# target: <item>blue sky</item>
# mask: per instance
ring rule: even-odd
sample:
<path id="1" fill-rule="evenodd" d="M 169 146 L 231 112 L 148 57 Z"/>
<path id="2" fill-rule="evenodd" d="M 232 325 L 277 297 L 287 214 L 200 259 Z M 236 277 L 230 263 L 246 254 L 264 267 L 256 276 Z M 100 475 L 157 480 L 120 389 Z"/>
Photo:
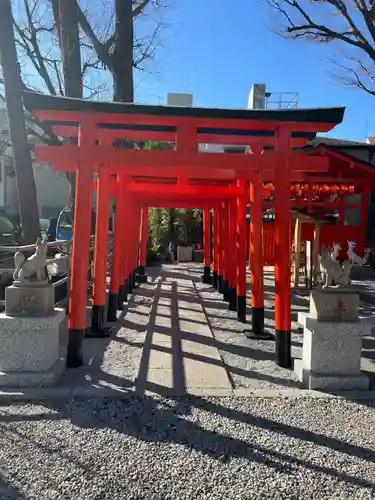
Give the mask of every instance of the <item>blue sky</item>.
<path id="1" fill-rule="evenodd" d="M 359 90 L 344 87 L 327 74 L 334 68 L 324 60 L 322 48 L 313 43 L 283 40 L 270 32 L 269 27 L 272 23 L 269 12 L 261 0 L 170 0 L 176 4 L 166 15 L 166 20 L 170 25 L 165 47 L 158 52 L 151 74 L 136 75 L 136 93 L 138 102 L 164 102 L 167 92 L 193 92 L 194 104 L 199 106 L 239 108 L 247 106 L 248 94 L 253 83 L 266 83 L 269 91 L 299 92 L 300 107 L 347 106 L 344 123 L 331 132 L 330 136 L 362 141 L 368 135 L 375 135 L 374 98 Z"/>

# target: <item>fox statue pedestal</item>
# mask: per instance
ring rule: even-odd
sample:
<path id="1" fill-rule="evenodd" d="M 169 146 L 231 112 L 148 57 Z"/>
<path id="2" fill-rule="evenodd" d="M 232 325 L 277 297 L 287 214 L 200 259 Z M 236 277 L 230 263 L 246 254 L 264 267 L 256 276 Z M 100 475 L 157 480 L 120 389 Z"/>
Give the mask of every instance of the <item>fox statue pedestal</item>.
<path id="1" fill-rule="evenodd" d="M 369 381 L 367 377 L 360 369 L 362 336 L 370 334 L 372 323 L 368 318 L 360 318 L 358 310 L 359 304 L 359 297 L 355 290 L 348 288 L 327 288 L 320 290 L 312 290 L 310 298 L 310 313 L 298 313 L 298 321 L 304 328 L 302 360 L 295 360 L 295 371 L 300 381 L 309 389 L 317 389 L 330 391 L 345 390 L 369 390 Z"/>
<path id="2" fill-rule="evenodd" d="M 28 259 L 23 258 L 19 255 L 15 257 L 16 267 L 13 285 L 7 288 L 5 294 L 5 312 L 0 314 L 0 387 L 36 387 L 54 385 L 65 369 L 65 353 L 60 352 L 60 333 L 66 315 L 63 309 L 54 308 L 54 289 L 47 281 L 44 272 L 46 264 L 46 243 L 38 240 L 36 252 Z"/>
<path id="3" fill-rule="evenodd" d="M 54 310 L 54 301 L 55 295 L 53 286 L 48 283 L 32 284 L 34 285 L 23 286 L 14 281 L 13 285 L 6 288 L 5 293 L 6 313 L 9 315 L 17 315 L 21 314 L 26 315 L 30 315 L 45 316 L 53 314 Z"/>

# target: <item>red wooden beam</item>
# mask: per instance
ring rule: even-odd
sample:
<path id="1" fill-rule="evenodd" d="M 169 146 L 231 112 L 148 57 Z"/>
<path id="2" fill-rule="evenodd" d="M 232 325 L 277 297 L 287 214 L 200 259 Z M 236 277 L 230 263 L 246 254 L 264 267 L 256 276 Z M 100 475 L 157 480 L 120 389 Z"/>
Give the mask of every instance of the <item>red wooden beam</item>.
<path id="1" fill-rule="evenodd" d="M 277 136 L 277 149 L 276 147 L 278 161 L 276 174 L 275 191 L 275 342 L 276 360 L 278 365 L 284 368 L 290 368 L 292 362 L 291 357 L 291 282 L 290 270 L 291 264 L 290 251 L 290 210 L 291 206 L 290 199 L 290 175 L 289 171 L 290 167 L 289 157 L 290 143 L 290 133 L 288 129 L 280 127 Z"/>
<path id="2" fill-rule="evenodd" d="M 179 203 L 181 199 L 190 203 L 197 199 L 201 200 L 204 205 L 212 206 L 212 198 L 218 199 L 238 196 L 239 189 L 237 187 L 219 186 L 211 186 L 207 194 L 207 187 L 199 186 L 162 185 L 148 184 L 129 182 L 126 187 L 127 192 L 132 192 L 139 200 L 144 200 L 146 204 L 151 197 L 160 203 L 160 199 L 165 199 L 168 204 L 171 200 L 175 200 L 171 203 Z M 115 198 L 119 192 L 119 185 L 116 178 L 112 178 L 110 184 L 110 195 Z M 92 184 L 95 191 L 98 184 L 95 179 Z"/>
<path id="3" fill-rule="evenodd" d="M 252 286 L 251 291 L 252 319 L 252 330 L 254 334 L 262 336 L 264 333 L 264 286 L 263 265 L 264 261 L 263 252 L 263 221 L 262 198 L 262 184 L 259 178 L 250 183 L 250 194 L 251 212 L 249 237 L 249 260 Z"/>
<path id="4" fill-rule="evenodd" d="M 170 196 L 180 196 L 186 199 L 190 198 L 214 198 L 219 200 L 223 198 L 235 197 L 241 194 L 241 190 L 236 187 L 220 187 L 214 186 L 209 189 L 205 187 L 186 185 L 181 186 L 179 185 L 172 185 L 157 188 L 157 186 L 150 184 L 144 184 L 131 182 L 127 188 L 129 192 L 145 197 L 150 194 L 154 198 L 161 198 L 166 199 Z"/>
<path id="5" fill-rule="evenodd" d="M 152 167 L 155 176 L 155 168 L 163 169 L 177 167 L 196 169 L 208 168 L 236 170 L 244 170 L 246 174 L 251 170 L 264 171 L 275 169 L 277 154 L 270 152 L 265 152 L 260 155 L 256 155 L 232 153 L 200 153 L 182 154 L 178 151 L 169 151 L 135 150 L 115 148 L 106 146 L 96 146 L 95 151 L 96 164 L 111 164 L 111 173 L 133 173 L 135 168 L 146 167 Z M 35 149 L 36 158 L 41 162 L 54 163 L 62 162 L 66 169 L 67 164 L 77 164 L 80 156 L 80 152 L 77 146 L 67 144 L 63 146 L 49 146 L 37 145 Z M 304 153 L 291 153 L 289 160 L 290 169 L 296 171 L 327 172 L 329 167 L 329 159 L 322 156 L 309 156 Z"/>
<path id="6" fill-rule="evenodd" d="M 107 129 L 100 128 L 96 128 L 96 138 L 101 139 L 107 139 L 111 140 L 118 139 L 122 139 L 143 141 L 155 141 L 176 142 L 176 132 L 145 131 L 137 130 Z M 74 126 L 57 125 L 52 127 L 52 131 L 56 136 L 72 138 L 78 137 L 78 127 Z"/>
<path id="7" fill-rule="evenodd" d="M 197 169 L 182 169 L 190 180 L 201 179 L 203 185 L 207 185 L 208 181 L 213 180 L 221 181 L 231 183 L 238 179 L 247 180 L 251 180 L 255 171 L 251 170 L 249 171 L 241 170 L 237 171 L 233 169 L 207 169 L 204 173 L 205 178 L 202 179 L 202 172 Z M 132 176 L 133 172 L 129 172 L 132 167 L 125 167 L 123 171 L 135 179 L 141 176 L 149 177 L 151 176 L 155 178 L 155 169 L 152 167 L 139 167 L 135 170 L 137 174 Z M 180 167 L 172 168 L 163 168 L 163 175 L 159 175 L 161 185 L 166 178 L 173 177 L 177 179 L 180 175 L 182 170 Z M 74 172 L 75 168 L 74 164 L 57 163 L 53 165 L 53 171 Z M 291 182 L 296 181 L 303 181 L 307 182 L 307 173 L 302 171 L 291 171 Z M 268 170 L 263 174 L 263 180 L 268 181 L 274 181 L 275 176 L 274 171 Z M 111 175 L 118 175 L 120 168 L 110 168 Z M 323 182 L 336 182 L 334 178 L 323 178 Z M 98 167 L 93 170 L 98 172 Z M 320 176 L 316 182 L 320 182 Z"/>
<path id="8" fill-rule="evenodd" d="M 194 199 L 188 200 L 183 198 L 179 199 L 167 200 L 159 199 L 155 199 L 149 200 L 148 198 L 146 202 L 149 207 L 156 208 L 183 208 L 202 209 L 207 207 L 209 208 L 214 207 L 218 200 L 213 199 L 208 199 L 204 200 L 200 199 Z M 141 197 L 139 201 L 144 201 Z"/>
<path id="9" fill-rule="evenodd" d="M 317 148 L 310 150 L 312 154 L 323 154 L 329 157 L 332 157 L 347 163 L 351 163 L 355 166 L 360 170 L 367 173 L 370 178 L 374 178 L 375 174 L 374 168 L 364 161 L 357 158 L 352 157 L 340 151 L 335 150 L 328 146 L 322 145 Z"/>
<path id="10" fill-rule="evenodd" d="M 264 147 L 265 146 L 275 146 L 275 138 L 273 137 L 252 136 L 231 135 L 209 134 L 199 134 L 197 138 L 200 144 L 211 144 L 249 146 L 259 144 Z M 292 138 L 292 147 L 301 147 L 305 146 L 309 139 L 305 138 Z"/>
<path id="11" fill-rule="evenodd" d="M 92 169 L 95 158 L 93 152 L 93 124 L 88 120 L 81 124 L 79 142 L 86 154 L 79 163 L 76 181 L 76 197 L 74 211 L 74 234 L 80 237 L 73 237 L 72 248 L 72 257 L 70 279 L 69 312 L 68 324 L 69 332 L 69 340 L 67 352 L 67 366 L 73 368 L 81 366 L 83 362 L 82 345 L 86 329 L 87 315 L 86 311 L 87 303 L 87 271 L 89 267 L 90 227 L 90 218 L 92 202 Z"/>
<path id="12" fill-rule="evenodd" d="M 242 145 L 247 146 L 255 144 L 260 144 L 263 146 L 275 146 L 275 138 L 271 137 L 218 134 L 197 134 L 196 126 L 189 137 L 192 143 L 207 144 L 236 145 Z M 139 130 L 96 128 L 96 138 L 101 139 L 108 139 L 112 140 L 117 139 L 140 140 L 176 142 L 178 136 L 182 136 L 181 132 L 168 132 Z M 52 132 L 57 136 L 73 138 L 78 137 L 78 126 L 62 125 L 56 125 L 52 127 Z M 291 143 L 293 147 L 301 147 L 305 146 L 309 139 L 307 138 L 293 138 Z"/>

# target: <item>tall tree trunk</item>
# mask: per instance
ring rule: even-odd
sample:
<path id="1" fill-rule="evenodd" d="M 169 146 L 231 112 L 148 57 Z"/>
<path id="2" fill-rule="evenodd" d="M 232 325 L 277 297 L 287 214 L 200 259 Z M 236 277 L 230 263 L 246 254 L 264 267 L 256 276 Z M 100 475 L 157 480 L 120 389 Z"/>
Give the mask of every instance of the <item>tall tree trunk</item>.
<path id="1" fill-rule="evenodd" d="M 133 40 L 134 36 L 133 23 L 133 9 L 132 0 L 116 0 L 115 5 L 116 24 L 115 31 L 115 44 L 113 56 L 113 71 L 114 93 L 113 97 L 114 101 L 129 102 L 133 102 L 134 98 L 133 81 Z"/>
<path id="2" fill-rule="evenodd" d="M 82 74 L 81 59 L 80 44 L 78 24 L 78 9 L 76 0 L 58 0 L 59 12 L 59 36 L 61 47 L 63 62 L 63 68 L 65 95 L 71 97 L 82 98 Z"/>
<path id="3" fill-rule="evenodd" d="M 13 20 L 10 0 L 0 0 L 0 50 L 1 60 L 10 135 L 13 151 L 13 157 L 17 183 L 20 216 L 25 243 L 31 244 L 35 242 L 40 233 L 36 189 L 27 137 L 24 112 L 22 104 L 21 87 L 21 81 L 13 28 Z"/>
<path id="4" fill-rule="evenodd" d="M 83 94 L 81 57 L 78 21 L 78 9 L 77 0 L 52 0 L 53 11 L 55 23 L 57 28 L 63 63 L 63 71 L 65 95 L 69 97 L 82 98 Z M 71 188 L 71 201 L 74 202 L 75 196 L 75 190 L 76 174 L 75 173 L 67 173 Z"/>

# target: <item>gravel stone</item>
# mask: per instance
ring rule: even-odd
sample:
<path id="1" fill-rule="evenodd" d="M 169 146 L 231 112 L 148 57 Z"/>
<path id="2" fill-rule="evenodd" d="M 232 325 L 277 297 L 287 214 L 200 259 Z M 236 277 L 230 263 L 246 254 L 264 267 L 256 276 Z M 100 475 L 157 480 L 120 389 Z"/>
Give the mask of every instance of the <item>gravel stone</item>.
<path id="1" fill-rule="evenodd" d="M 247 338 L 243 333 L 244 329 L 251 329 L 251 307 L 247 307 L 247 324 L 238 323 L 236 312 L 229 311 L 227 303 L 223 302 L 221 294 L 206 285 L 196 283 L 196 287 L 203 305 L 219 351 L 229 375 L 235 388 L 270 389 L 302 388 L 295 373 L 291 370 L 284 369 L 277 366 L 275 362 L 275 341 L 262 341 Z M 292 358 L 302 358 L 302 343 L 303 335 L 298 332 L 298 326 L 296 322 L 298 312 L 308 310 L 308 300 L 294 296 L 292 306 L 293 327 L 292 336 Z M 274 299 L 273 276 L 265 274 L 265 329 L 274 333 L 274 312 L 273 307 Z"/>
<path id="2" fill-rule="evenodd" d="M 295 500 L 338 499 L 375 499 L 375 411 L 373 402 L 357 402 L 336 398 L 249 397 L 168 399 L 159 397 L 129 397 L 121 399 L 78 399 L 45 401 L 34 404 L 12 404 L 0 407 L 0 499 L 76 499 L 153 499 L 208 499 L 212 500 L 281 499 Z"/>

